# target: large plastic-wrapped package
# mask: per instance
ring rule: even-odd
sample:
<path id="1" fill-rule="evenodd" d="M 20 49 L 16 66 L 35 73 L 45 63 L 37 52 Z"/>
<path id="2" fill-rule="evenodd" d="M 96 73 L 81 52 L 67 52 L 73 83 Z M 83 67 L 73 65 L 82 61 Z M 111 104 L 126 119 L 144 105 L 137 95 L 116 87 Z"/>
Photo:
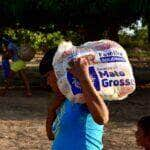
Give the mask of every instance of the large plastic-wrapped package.
<path id="1" fill-rule="evenodd" d="M 70 42 L 64 42 L 60 44 L 56 53 L 53 60 L 53 65 L 54 69 L 57 79 L 57 83 L 60 90 L 68 99 L 74 102 L 79 103 L 84 103 L 84 100 L 79 80 L 72 75 L 71 73 L 67 72 L 67 68 L 69 68 L 69 62 L 74 59 L 80 57 L 86 57 L 90 63 L 89 68 L 89 72 L 91 79 L 92 77 L 93 84 L 95 88 L 104 99 L 105 100 L 113 101 L 114 100 L 122 100 L 124 99 L 135 90 L 136 84 L 135 86 L 135 81 L 131 65 L 128 59 L 127 53 L 126 52 L 122 46 L 117 43 L 113 41 L 107 40 L 99 40 L 101 41 L 87 42 L 80 46 L 75 46 Z"/>

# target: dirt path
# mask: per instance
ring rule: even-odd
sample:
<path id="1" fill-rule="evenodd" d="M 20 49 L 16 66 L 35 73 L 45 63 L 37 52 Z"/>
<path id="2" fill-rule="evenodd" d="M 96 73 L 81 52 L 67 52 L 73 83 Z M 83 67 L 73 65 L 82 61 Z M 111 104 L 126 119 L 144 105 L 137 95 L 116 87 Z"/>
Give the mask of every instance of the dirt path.
<path id="1" fill-rule="evenodd" d="M 31 98 L 27 98 L 23 97 L 21 91 L 10 91 L 7 97 L 0 97 L 0 149 L 3 150 L 48 150 L 50 144 L 46 137 L 45 128 L 45 123 L 46 109 L 49 102 L 46 92 L 38 90 L 34 90 L 33 97 Z M 140 150 L 140 148 L 137 148 L 135 142 L 134 133 L 136 129 L 135 123 L 141 116 L 150 114 L 150 88 L 146 88 L 142 89 L 139 89 L 132 95 L 127 99 L 123 101 L 119 102 L 111 103 L 108 104 L 111 111 L 111 120 L 109 124 L 105 129 L 104 140 L 104 146 L 105 146 L 104 150 Z"/>
<path id="2" fill-rule="evenodd" d="M 137 90 L 136 91 L 136 92 L 128 98 L 125 100 L 121 102 L 110 103 L 109 106 L 111 114 L 111 120 L 109 124 L 106 128 L 105 137 L 104 135 L 105 150 L 140 150 L 140 148 L 136 147 L 135 136 L 134 136 L 136 129 L 136 123 L 139 118 L 145 115 L 150 115 L 150 88 L 146 88 L 142 89 L 141 88 Z"/>

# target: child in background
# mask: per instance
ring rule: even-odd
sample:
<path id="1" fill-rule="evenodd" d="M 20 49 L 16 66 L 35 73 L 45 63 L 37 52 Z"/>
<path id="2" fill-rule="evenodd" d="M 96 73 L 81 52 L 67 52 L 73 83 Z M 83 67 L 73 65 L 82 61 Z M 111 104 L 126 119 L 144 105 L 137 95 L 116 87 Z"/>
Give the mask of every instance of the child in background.
<path id="1" fill-rule="evenodd" d="M 25 62 L 21 60 L 18 56 L 18 47 L 12 42 L 3 37 L 2 40 L 3 49 L 2 62 L 2 67 L 4 71 L 4 75 L 6 80 L 5 84 L 4 89 L 0 91 L 0 96 L 4 96 L 7 92 L 11 82 L 13 78 L 16 73 L 19 73 L 20 78 L 23 80 L 25 87 L 25 94 L 28 98 L 28 96 L 32 96 L 32 94 L 30 90 L 30 87 L 28 79 L 25 72 L 26 66 Z M 11 65 L 10 63 L 9 65 L 9 59 L 13 60 L 12 61 Z"/>
<path id="2" fill-rule="evenodd" d="M 146 150 L 150 150 L 150 116 L 145 116 L 143 117 L 138 121 L 137 126 L 137 130 L 135 134 L 136 138 L 137 145 L 142 147 Z"/>

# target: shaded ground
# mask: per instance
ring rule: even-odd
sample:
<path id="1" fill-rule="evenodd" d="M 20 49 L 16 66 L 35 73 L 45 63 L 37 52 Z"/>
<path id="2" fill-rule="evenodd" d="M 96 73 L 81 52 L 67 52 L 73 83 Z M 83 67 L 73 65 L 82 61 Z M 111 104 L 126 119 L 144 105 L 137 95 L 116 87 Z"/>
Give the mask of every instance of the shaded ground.
<path id="1" fill-rule="evenodd" d="M 0 142 L 1 150 L 45 150 L 49 149 L 49 142 L 46 137 L 45 128 L 45 123 L 46 109 L 49 102 L 48 97 L 46 92 L 39 90 L 34 89 L 32 98 L 24 98 L 21 90 L 14 91 L 10 91 L 6 97 L 0 97 Z M 137 148 L 135 142 L 134 133 L 136 129 L 135 123 L 141 116 L 150 114 L 150 88 L 144 88 L 138 88 L 136 92 L 127 99 L 123 101 L 110 103 L 108 105 L 111 111 L 111 120 L 108 126 L 105 128 L 104 141 L 105 150 L 140 150 L 140 148 Z"/>

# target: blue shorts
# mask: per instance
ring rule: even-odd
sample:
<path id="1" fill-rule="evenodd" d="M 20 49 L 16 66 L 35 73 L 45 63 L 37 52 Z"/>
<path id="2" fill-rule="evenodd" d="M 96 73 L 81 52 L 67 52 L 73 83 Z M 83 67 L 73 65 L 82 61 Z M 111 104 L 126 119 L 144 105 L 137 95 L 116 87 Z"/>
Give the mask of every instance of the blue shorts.
<path id="1" fill-rule="evenodd" d="M 3 60 L 2 61 L 2 66 L 4 77 L 7 78 L 10 76 L 10 67 L 9 60 L 5 59 Z"/>

